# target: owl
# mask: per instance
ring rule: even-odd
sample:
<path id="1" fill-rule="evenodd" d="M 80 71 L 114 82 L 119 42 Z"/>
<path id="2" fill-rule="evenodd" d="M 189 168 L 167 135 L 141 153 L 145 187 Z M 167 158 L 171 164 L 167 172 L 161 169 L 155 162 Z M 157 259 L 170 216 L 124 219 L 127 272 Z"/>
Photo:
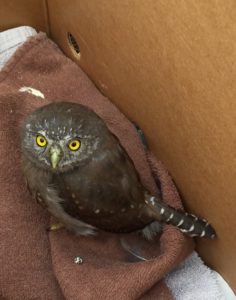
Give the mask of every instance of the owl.
<path id="1" fill-rule="evenodd" d="M 143 185 L 132 161 L 116 137 L 111 133 L 103 120 L 92 110 L 80 104 L 67 102 L 57 102 L 41 107 L 30 114 L 26 119 L 22 128 L 22 135 L 21 139 L 23 171 L 27 181 L 29 189 L 33 197 L 42 205 L 68 229 L 85 236 L 95 234 L 100 230 L 116 233 L 142 232 L 147 239 L 151 239 L 160 229 L 159 223 L 166 223 L 174 225 L 187 235 L 210 238 L 215 238 L 215 232 L 211 225 L 205 220 L 171 207 L 164 203 L 161 198 L 151 194 Z"/>

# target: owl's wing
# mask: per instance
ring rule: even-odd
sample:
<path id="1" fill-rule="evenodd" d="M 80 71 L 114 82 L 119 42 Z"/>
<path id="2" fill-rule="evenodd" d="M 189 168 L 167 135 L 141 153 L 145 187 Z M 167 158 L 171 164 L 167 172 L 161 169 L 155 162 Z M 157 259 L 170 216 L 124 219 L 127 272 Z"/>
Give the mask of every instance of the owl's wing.
<path id="1" fill-rule="evenodd" d="M 142 185 L 132 162 L 125 151 L 115 139 L 109 147 L 104 148 L 93 157 L 89 163 L 84 166 L 74 170 L 73 172 L 64 176 L 63 180 L 69 189 L 64 188 L 64 193 L 63 198 L 69 199 L 65 205 L 64 209 L 71 215 L 97 227 L 104 229 L 118 232 L 129 231 L 133 231 L 142 228 L 153 220 L 145 212 L 145 202 L 144 195 L 145 191 Z"/>
<path id="2" fill-rule="evenodd" d="M 27 187 L 31 194 L 43 207 L 48 209 L 51 214 L 68 227 L 78 232 L 82 235 L 91 235 L 95 234 L 95 228 L 91 225 L 85 223 L 79 220 L 75 219 L 65 212 L 63 208 L 63 199 L 59 195 L 59 191 L 56 186 L 52 184 L 52 175 L 48 172 L 46 172 L 35 167 L 30 161 L 23 157 L 22 158 L 23 171 L 25 176 Z"/>

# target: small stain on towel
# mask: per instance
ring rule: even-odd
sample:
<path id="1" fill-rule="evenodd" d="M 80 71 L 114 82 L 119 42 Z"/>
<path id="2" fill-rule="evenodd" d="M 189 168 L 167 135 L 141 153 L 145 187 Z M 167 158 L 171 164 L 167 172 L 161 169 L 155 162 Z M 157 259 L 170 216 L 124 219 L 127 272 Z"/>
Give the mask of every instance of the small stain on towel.
<path id="1" fill-rule="evenodd" d="M 44 94 L 40 91 L 31 87 L 21 87 L 19 90 L 19 92 L 26 92 L 31 94 L 37 97 L 39 97 L 45 99 Z"/>

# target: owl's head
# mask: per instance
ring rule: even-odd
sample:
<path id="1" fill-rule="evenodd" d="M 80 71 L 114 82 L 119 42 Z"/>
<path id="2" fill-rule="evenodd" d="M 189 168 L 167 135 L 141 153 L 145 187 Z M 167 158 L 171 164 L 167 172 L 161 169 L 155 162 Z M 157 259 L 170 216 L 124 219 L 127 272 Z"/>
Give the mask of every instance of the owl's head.
<path id="1" fill-rule="evenodd" d="M 22 149 L 24 156 L 38 167 L 47 170 L 52 171 L 57 173 L 67 171 L 77 166 L 81 166 L 93 157 L 95 152 L 102 149 L 108 134 L 108 130 L 104 122 L 91 110 L 86 107 L 79 104 L 68 102 L 57 102 L 42 107 L 36 110 L 27 117 L 22 130 Z"/>

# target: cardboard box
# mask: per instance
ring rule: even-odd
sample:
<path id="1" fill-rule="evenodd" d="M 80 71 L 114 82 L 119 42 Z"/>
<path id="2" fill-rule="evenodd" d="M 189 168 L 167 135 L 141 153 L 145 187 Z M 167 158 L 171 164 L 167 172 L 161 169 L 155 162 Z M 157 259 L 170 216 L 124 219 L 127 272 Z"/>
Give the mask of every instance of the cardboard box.
<path id="1" fill-rule="evenodd" d="M 218 239 L 214 241 L 198 240 L 198 250 L 209 266 L 217 270 L 236 291 L 236 235 L 234 230 L 236 226 L 236 158 L 235 154 L 236 142 L 236 86 L 234 82 L 236 77 L 236 8 L 234 0 L 218 1 L 167 1 L 143 0 L 118 1 L 74 0 L 66 1 L 52 0 L 48 1 L 40 0 L 0 0 L 0 30 L 22 25 L 30 25 L 39 30 L 46 31 L 68 56 L 77 62 L 93 80 L 101 91 L 111 99 L 129 118 L 138 123 L 143 130 L 154 153 L 166 164 L 182 195 L 185 206 L 190 211 L 210 220 L 217 230 Z M 73 37 L 79 46 L 74 50 L 75 42 Z"/>

